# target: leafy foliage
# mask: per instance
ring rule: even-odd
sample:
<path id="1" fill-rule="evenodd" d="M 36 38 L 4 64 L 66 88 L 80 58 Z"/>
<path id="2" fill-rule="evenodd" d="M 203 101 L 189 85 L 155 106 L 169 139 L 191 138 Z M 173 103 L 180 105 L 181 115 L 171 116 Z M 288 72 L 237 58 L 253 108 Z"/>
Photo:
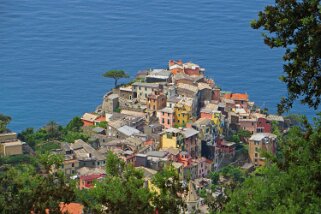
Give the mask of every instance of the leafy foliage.
<path id="1" fill-rule="evenodd" d="M 267 6 L 264 11 L 259 12 L 258 19 L 253 21 L 250 25 L 255 29 L 262 28 L 271 34 L 263 34 L 265 44 L 272 48 L 281 47 L 286 49 L 283 59 L 285 61 L 284 70 L 285 75 L 279 77 L 287 86 L 288 92 L 288 96 L 283 98 L 278 106 L 279 113 L 282 113 L 292 107 L 294 101 L 300 98 L 301 102 L 317 109 L 321 100 L 321 38 L 321 11 L 320 0 L 304 0 L 300 1 L 294 0 L 276 0 L 275 6 Z"/>
<path id="2" fill-rule="evenodd" d="M 78 196 L 83 203 L 93 212 L 104 213 L 150 213 L 154 210 L 150 203 L 153 194 L 148 189 L 144 187 L 143 172 L 136 169 L 131 165 L 127 165 L 115 155 L 111 152 L 107 153 L 106 168 L 106 177 L 101 181 L 96 183 L 95 188 L 79 192 Z"/>
<path id="3" fill-rule="evenodd" d="M 78 117 L 74 117 L 67 125 L 65 129 L 66 131 L 79 132 L 80 132 L 82 127 L 84 124 L 82 120 L 81 121 L 80 117 L 76 116 Z"/>
<path id="4" fill-rule="evenodd" d="M 0 173 L 0 210 L 4 213 L 29 213 L 33 211 L 36 213 L 44 213 L 47 208 L 53 213 L 59 213 L 59 204 L 62 202 L 69 203 L 75 199 L 74 187 L 71 183 L 67 184 L 65 177 L 61 171 L 57 171 L 53 173 L 48 173 L 53 166 L 49 164 L 59 165 L 59 157 L 44 155 L 39 158 L 41 168 L 45 169 L 46 174 L 39 174 L 39 173 L 34 166 L 23 164 L 12 167 L 5 168 L 3 172 Z"/>
<path id="5" fill-rule="evenodd" d="M 178 193 L 183 193 L 184 189 L 180 181 L 179 180 L 179 176 L 177 172 L 174 167 L 170 165 L 164 168 L 154 176 L 152 181 L 160 190 L 160 194 L 154 196 L 153 201 L 153 203 L 156 207 L 160 214 L 161 213 L 180 213 L 181 210 L 185 210 L 186 208 L 181 196 L 178 195 Z"/>
<path id="6" fill-rule="evenodd" d="M 11 121 L 11 117 L 7 116 L 3 114 L 0 114 L 0 133 L 1 133 L 7 130 L 7 126 L 10 122 Z"/>
<path id="7" fill-rule="evenodd" d="M 18 134 L 18 138 L 23 141 L 29 143 L 27 144 L 37 152 L 41 153 L 45 153 L 52 150 L 60 147 L 60 142 L 63 141 L 70 143 L 73 143 L 76 139 L 81 139 L 85 141 L 89 138 L 82 130 L 83 123 L 79 117 L 75 117 L 68 123 L 66 127 L 62 127 L 53 121 L 50 122 L 42 128 L 35 130 L 32 128 L 28 128 L 24 130 Z"/>
<path id="8" fill-rule="evenodd" d="M 111 70 L 106 72 L 102 75 L 105 77 L 109 78 L 113 78 L 115 81 L 115 89 L 117 86 L 117 81 L 122 78 L 127 78 L 130 76 L 124 72 L 126 71 L 120 70 Z"/>
<path id="9" fill-rule="evenodd" d="M 314 127 L 305 122 L 306 127 L 304 131 L 299 127 L 293 127 L 287 134 L 282 136 L 279 141 L 280 153 L 278 159 L 272 159 L 274 163 L 265 167 L 259 168 L 244 181 L 240 188 L 236 188 L 234 192 L 229 192 L 230 201 L 225 205 L 224 213 L 256 213 L 260 212 L 267 213 L 318 213 L 321 208 L 321 151 L 320 147 L 321 137 L 321 113 L 319 116 L 315 121 Z"/>

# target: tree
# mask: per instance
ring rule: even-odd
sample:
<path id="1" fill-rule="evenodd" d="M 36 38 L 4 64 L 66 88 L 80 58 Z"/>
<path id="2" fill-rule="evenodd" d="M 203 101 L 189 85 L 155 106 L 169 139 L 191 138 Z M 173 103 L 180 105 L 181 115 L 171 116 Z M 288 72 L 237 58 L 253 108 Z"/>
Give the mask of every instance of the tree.
<path id="1" fill-rule="evenodd" d="M 68 131 L 78 132 L 81 131 L 82 125 L 83 127 L 83 121 L 79 118 L 81 117 L 75 117 L 67 124 L 66 129 Z"/>
<path id="2" fill-rule="evenodd" d="M 119 79 L 123 78 L 127 78 L 130 76 L 124 72 L 126 71 L 120 70 L 111 70 L 106 72 L 102 75 L 105 77 L 109 78 L 113 78 L 115 81 L 115 88 L 117 87 L 117 83 Z"/>
<path id="3" fill-rule="evenodd" d="M 134 168 L 132 165 L 127 165 L 114 154 L 110 151 L 107 155 L 106 164 L 106 177 L 95 184 L 95 188 L 78 192 L 78 196 L 82 203 L 95 213 L 113 213 L 117 214 L 124 213 L 152 213 L 153 209 L 150 202 L 152 198 L 153 193 L 150 192 L 148 188 L 144 187 L 143 172 Z"/>
<path id="4" fill-rule="evenodd" d="M 11 117 L 7 116 L 3 114 L 0 114 L 0 133 L 5 132 L 7 130 L 7 126 L 10 122 L 11 121 Z"/>
<path id="5" fill-rule="evenodd" d="M 153 177 L 152 182 L 154 184 L 160 189 L 160 193 L 155 195 L 154 194 L 153 203 L 156 207 L 159 213 L 169 213 L 167 214 L 176 213 L 181 213 L 181 210 L 185 210 L 186 206 L 182 198 L 179 194 L 182 194 L 184 190 L 182 184 L 179 180 L 179 176 L 176 170 L 173 166 L 167 166 L 164 168 Z"/>
<path id="6" fill-rule="evenodd" d="M 32 211 L 35 213 L 45 213 L 46 209 L 50 209 L 50 213 L 60 213 L 59 203 L 63 202 L 68 203 L 75 199 L 74 186 L 72 183 L 67 183 L 67 182 L 62 171 L 58 170 L 54 172 L 50 173 L 49 172 L 53 165 L 57 166 L 61 164 L 61 158 L 51 155 L 43 155 L 37 158 L 40 167 L 44 169 L 45 174 L 41 174 L 31 165 L 23 164 L 13 167 L 11 166 L 0 173 L 0 210 L 4 213 L 29 213 Z"/>
<path id="7" fill-rule="evenodd" d="M 83 141 L 87 141 L 89 138 L 86 134 L 79 132 L 68 131 L 65 135 L 64 133 L 63 140 L 69 143 L 74 143 L 75 140 L 82 139 Z"/>
<path id="8" fill-rule="evenodd" d="M 49 139 L 54 139 L 59 138 L 61 133 L 60 134 L 60 129 L 59 125 L 55 122 L 54 121 L 50 121 L 44 128 L 46 131 L 48 135 Z"/>
<path id="9" fill-rule="evenodd" d="M 259 168 L 245 180 L 241 186 L 228 194 L 229 198 L 229 202 L 225 206 L 224 213 L 314 213 L 318 213 L 321 209 L 321 149 L 320 145 L 321 139 L 321 114 L 319 113 L 315 121 L 313 126 L 305 121 L 305 131 L 298 127 L 293 127 L 284 135 L 279 138 L 279 144 L 280 154 L 278 158 L 270 159 L 271 164 L 264 167 Z"/>
<path id="10" fill-rule="evenodd" d="M 251 26 L 255 29 L 262 28 L 271 34 L 263 34 L 265 44 L 272 48 L 281 47 L 286 49 L 283 58 L 285 62 L 284 67 L 284 75 L 279 78 L 287 85 L 288 92 L 288 96 L 282 98 L 278 108 L 279 113 L 289 110 L 292 106 L 294 101 L 298 99 L 304 104 L 317 109 L 321 100 L 321 62 L 320 58 L 321 54 L 321 11 L 320 0 L 304 0 L 300 1 L 296 0 L 276 0 L 275 6 L 267 6 L 264 11 L 259 12 L 257 20 L 252 21 Z"/>

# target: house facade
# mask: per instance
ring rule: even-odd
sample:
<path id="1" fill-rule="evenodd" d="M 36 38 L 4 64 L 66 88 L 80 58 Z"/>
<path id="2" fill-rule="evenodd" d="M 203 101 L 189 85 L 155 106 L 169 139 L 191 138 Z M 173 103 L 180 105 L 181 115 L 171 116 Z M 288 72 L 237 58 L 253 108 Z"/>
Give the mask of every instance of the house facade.
<path id="1" fill-rule="evenodd" d="M 171 108 L 166 107 L 166 108 L 161 109 L 157 111 L 157 116 L 159 120 L 159 123 L 164 126 L 164 128 L 168 129 L 169 128 L 173 127 L 174 123 L 175 125 L 174 110 Z"/>
<path id="2" fill-rule="evenodd" d="M 262 155 L 263 152 L 267 152 L 273 154 L 273 156 L 276 152 L 276 140 L 277 136 L 273 134 L 269 133 L 256 133 L 251 136 L 249 140 L 249 148 L 248 150 L 250 159 L 252 163 L 256 166 L 261 166 L 265 165 L 265 159 Z"/>

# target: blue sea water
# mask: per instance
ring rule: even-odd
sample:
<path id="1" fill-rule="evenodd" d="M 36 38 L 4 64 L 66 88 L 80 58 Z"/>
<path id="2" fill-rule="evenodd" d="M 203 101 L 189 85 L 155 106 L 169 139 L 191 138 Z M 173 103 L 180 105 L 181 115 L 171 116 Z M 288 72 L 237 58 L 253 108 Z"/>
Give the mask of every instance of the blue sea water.
<path id="1" fill-rule="evenodd" d="M 169 59 L 181 59 L 195 62 L 206 68 L 207 76 L 212 77 L 225 90 L 248 93 L 251 99 L 259 106 L 268 108 L 274 113 L 280 97 L 286 94 L 285 86 L 277 79 L 282 73 L 282 50 L 270 49 L 264 45 L 260 32 L 250 28 L 250 22 L 265 5 L 273 3 L 273 0 L 253 0 L 249 1 L 231 0 L 191 0 L 177 1 L 165 0 L 151 1 L 137 0 L 133 1 L 89 0 L 57 0 L 53 1 L 35 0 L 0 0 L 0 112 L 12 116 L 11 129 L 19 131 L 27 127 L 40 127 L 52 119 L 64 125 L 73 117 L 93 110 L 100 103 L 105 92 L 113 88 L 113 81 L 102 77 L 103 72 L 110 69 L 124 69 L 133 76 L 139 70 L 147 68 L 161 68 L 166 67 Z M 315 112 L 297 104 L 293 111 L 307 114 L 311 117 Z"/>

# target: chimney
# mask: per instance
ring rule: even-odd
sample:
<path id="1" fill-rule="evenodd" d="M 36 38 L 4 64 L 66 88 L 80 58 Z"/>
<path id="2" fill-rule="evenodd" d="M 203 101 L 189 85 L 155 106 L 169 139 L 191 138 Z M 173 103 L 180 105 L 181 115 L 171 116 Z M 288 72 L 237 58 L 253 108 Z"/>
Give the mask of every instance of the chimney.
<path id="1" fill-rule="evenodd" d="M 182 65 L 183 65 L 183 63 L 181 59 L 177 61 L 177 64 Z"/>

